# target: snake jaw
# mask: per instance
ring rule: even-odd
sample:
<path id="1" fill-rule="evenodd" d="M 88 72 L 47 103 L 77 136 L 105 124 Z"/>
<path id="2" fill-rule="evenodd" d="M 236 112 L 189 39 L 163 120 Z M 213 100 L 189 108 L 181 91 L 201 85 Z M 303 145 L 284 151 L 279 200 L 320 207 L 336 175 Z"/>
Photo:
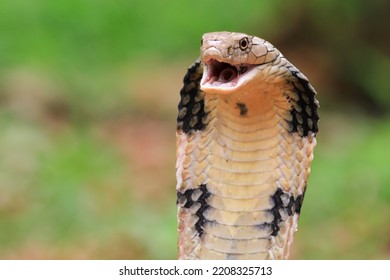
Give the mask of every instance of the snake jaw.
<path id="1" fill-rule="evenodd" d="M 251 79 L 252 75 L 250 75 L 253 71 L 256 65 L 244 64 L 238 64 L 236 65 L 214 59 L 211 59 L 205 62 L 203 76 L 201 82 L 201 90 L 206 92 L 221 93 L 229 93 L 235 91 L 239 87 L 243 85 L 246 81 Z"/>

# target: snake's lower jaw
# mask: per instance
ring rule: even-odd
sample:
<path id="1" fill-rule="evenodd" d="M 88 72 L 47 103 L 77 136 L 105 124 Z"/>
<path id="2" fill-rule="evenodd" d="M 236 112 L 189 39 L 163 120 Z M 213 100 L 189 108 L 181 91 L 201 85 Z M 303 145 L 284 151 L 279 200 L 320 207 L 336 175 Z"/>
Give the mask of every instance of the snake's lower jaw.
<path id="1" fill-rule="evenodd" d="M 238 65 L 234 65 L 227 63 L 218 61 L 214 59 L 210 59 L 209 61 L 205 62 L 204 66 L 203 75 L 200 84 L 200 89 L 207 93 L 219 93 L 226 94 L 230 93 L 235 92 L 241 87 L 246 84 L 247 81 L 251 80 L 256 73 L 255 68 L 256 65 L 246 65 L 242 64 Z"/>

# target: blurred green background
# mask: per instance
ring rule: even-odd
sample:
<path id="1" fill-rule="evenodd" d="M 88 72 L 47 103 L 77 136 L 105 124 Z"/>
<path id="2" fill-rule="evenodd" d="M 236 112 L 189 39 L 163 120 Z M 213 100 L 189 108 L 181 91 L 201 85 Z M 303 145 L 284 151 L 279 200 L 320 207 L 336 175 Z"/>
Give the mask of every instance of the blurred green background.
<path id="1" fill-rule="evenodd" d="M 198 55 L 201 35 L 206 32 L 223 30 L 249 33 L 266 39 L 273 44 L 310 79 L 317 91 L 320 104 L 320 131 L 308 189 L 291 257 L 295 259 L 390 259 L 390 253 L 390 116 L 390 39 L 388 35 L 390 2 L 375 0 L 338 1 L 334 0 L 296 1 L 242 1 L 232 0 L 216 1 L 46 0 L 0 0 L 0 259 L 176 259 L 175 137 L 177 105 L 183 77 L 187 68 Z"/>

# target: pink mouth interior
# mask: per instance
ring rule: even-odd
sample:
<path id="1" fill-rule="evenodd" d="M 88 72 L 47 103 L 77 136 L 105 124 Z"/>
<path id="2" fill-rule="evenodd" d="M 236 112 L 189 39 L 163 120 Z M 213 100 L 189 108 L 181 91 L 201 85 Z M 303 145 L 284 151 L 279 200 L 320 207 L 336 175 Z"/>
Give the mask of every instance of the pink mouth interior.
<path id="1" fill-rule="evenodd" d="M 236 85 L 240 76 L 247 72 L 249 66 L 243 65 L 233 65 L 212 59 L 206 63 L 208 70 L 207 76 L 203 83 L 204 84 L 208 83 L 209 85 L 218 86 L 224 84 L 231 86 Z"/>

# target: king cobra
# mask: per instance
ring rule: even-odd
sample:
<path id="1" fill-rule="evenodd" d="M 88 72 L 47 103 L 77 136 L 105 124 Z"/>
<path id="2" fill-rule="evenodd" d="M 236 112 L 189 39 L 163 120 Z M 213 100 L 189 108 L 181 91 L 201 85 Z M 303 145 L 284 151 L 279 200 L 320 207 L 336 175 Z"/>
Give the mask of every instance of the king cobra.
<path id="1" fill-rule="evenodd" d="M 178 224 L 178 259 L 287 259 L 297 226 L 306 188 L 316 140 L 319 104 L 315 97 L 316 93 L 306 77 L 295 67 L 272 45 L 264 39 L 240 33 L 224 32 L 214 32 L 204 34 L 201 43 L 201 55 L 187 71 L 180 94 L 177 122 L 177 156 L 176 161 Z"/>

